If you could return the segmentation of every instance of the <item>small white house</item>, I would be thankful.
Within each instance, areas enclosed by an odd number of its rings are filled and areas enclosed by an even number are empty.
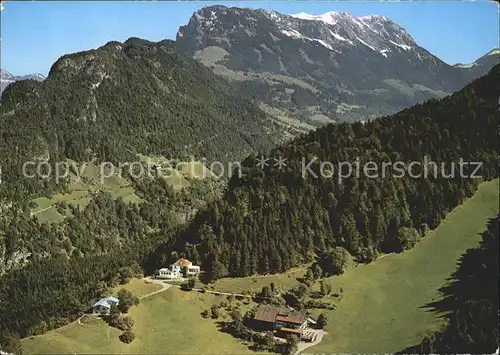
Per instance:
[[[158,278],[169,279],[177,279],[182,277],[182,273],[180,269],[181,268],[163,268],[158,270]]]
[[[104,314],[102,315],[109,314],[112,305],[118,305],[119,301],[117,298],[110,296],[102,298],[98,301],[92,306],[93,312],[95,314]]]

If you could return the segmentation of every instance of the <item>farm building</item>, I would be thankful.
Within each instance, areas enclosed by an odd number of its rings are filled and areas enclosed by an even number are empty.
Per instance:
[[[110,296],[102,298],[98,301],[92,306],[93,312],[95,314],[109,314],[110,311],[113,304],[116,305],[120,302],[117,298]]]
[[[269,305],[260,305],[254,317],[255,324],[258,328],[270,330],[279,330],[282,332],[286,332],[294,334],[302,334],[302,330],[307,326],[307,316],[305,310],[297,311],[293,311],[286,307],[277,307]]]

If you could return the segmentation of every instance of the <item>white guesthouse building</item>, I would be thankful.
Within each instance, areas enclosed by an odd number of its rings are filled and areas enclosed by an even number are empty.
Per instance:
[[[167,268],[163,268],[158,270],[158,278],[169,279],[175,279],[182,278],[183,274],[183,270],[185,270],[188,276],[194,276],[200,273],[200,267],[192,264],[192,262],[187,259],[181,258]]]
[[[177,279],[182,277],[182,273],[180,268],[162,268],[158,270],[158,278],[169,279]]]
[[[92,307],[93,313],[96,314],[109,314],[111,307],[113,304],[118,305],[119,301],[117,298],[110,296],[101,299],[95,303]]]

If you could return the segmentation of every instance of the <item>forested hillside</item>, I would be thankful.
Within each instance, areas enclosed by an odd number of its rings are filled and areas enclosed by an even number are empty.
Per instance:
[[[179,239],[178,247],[185,246],[188,257],[210,271],[212,278],[218,278],[225,275],[244,276],[256,273],[277,273],[299,264],[312,261],[317,253],[338,246],[344,247],[361,262],[374,260],[379,252],[400,252],[413,246],[428,228],[435,228],[448,212],[474,193],[478,179],[460,177],[458,164],[453,168],[451,162],[483,162],[479,173],[485,180],[497,176],[498,154],[498,85],[500,66],[496,65],[488,75],[477,80],[462,90],[444,99],[430,101],[393,115],[361,124],[332,124],[305,135],[273,151],[273,157],[285,156],[287,166],[281,170],[270,165],[263,170],[255,166],[255,155],[247,158],[242,177],[234,176],[223,199],[212,204],[206,211],[202,212]],[[407,173],[402,176],[368,177],[361,172],[359,178],[348,178],[339,183],[336,175],[329,179],[321,176],[319,162],[331,162],[336,169],[338,162],[349,161],[354,162],[358,156],[362,164],[371,160],[380,166],[382,162],[424,162],[425,158],[438,164],[437,177],[433,176],[433,168],[429,168],[428,178],[413,178]],[[315,158],[319,159],[310,168],[319,178],[307,172],[303,178],[303,159],[308,162]],[[448,178],[442,176],[440,163],[444,163],[444,173],[448,174],[454,168],[455,176]],[[464,166],[464,172],[469,175],[475,170],[475,166]]]
[[[53,172],[49,178],[24,178],[21,173],[24,162],[47,162],[53,169],[55,163],[71,159],[77,163],[94,162],[128,163],[139,160],[138,154],[162,156],[178,160],[193,157],[224,162],[238,159],[257,149],[270,149],[279,138],[265,113],[239,95],[233,94],[231,86],[196,61],[178,53],[170,40],[156,43],[133,38],[123,43],[111,42],[98,49],[64,56],[54,64],[47,79],[42,83],[30,80],[17,81],[2,93],[0,123],[0,276],[0,344],[17,337],[37,334],[65,323],[87,308],[90,302],[114,282],[126,266],[139,262],[160,243],[170,241],[171,231],[184,221],[188,210],[193,207],[189,189],[174,191],[165,179],[147,176],[135,179],[125,174],[130,185],[141,198],[141,205],[129,204],[104,192],[97,186],[88,192],[89,202],[82,207],[70,205],[65,207],[68,216],[59,224],[41,224],[30,211],[33,197],[50,196],[56,191],[65,191],[68,183],[64,178],[58,185]],[[48,173],[46,164],[41,172]]]
[[[184,204],[183,193],[173,193],[161,179],[134,182],[134,186],[147,201],[140,205],[127,205],[99,191],[84,210],[72,209],[72,217],[57,225],[41,225],[17,209],[3,206],[0,224],[2,242],[10,254],[20,249],[37,252],[30,255],[28,264],[0,278],[0,344],[15,343],[17,338],[40,333],[65,323],[74,318],[108,287],[137,267],[136,263],[148,270],[157,267],[170,258],[170,251],[184,252],[193,262],[200,262],[211,278],[278,272],[328,254],[331,247],[342,246],[363,262],[373,260],[379,252],[398,252],[413,246],[426,229],[436,227],[444,215],[476,190],[477,180],[441,177],[422,179],[403,177],[370,178],[363,176],[347,179],[302,177],[302,161],[318,158],[311,168],[320,177],[318,162],[365,161],[422,161],[425,155],[436,162],[481,161],[483,166],[479,173],[486,179],[497,176],[498,83],[500,67],[496,66],[489,74],[448,98],[419,105],[395,115],[361,124],[333,124],[304,135],[274,150],[272,156],[285,156],[287,166],[280,170],[272,166],[262,169],[255,167],[256,153],[245,159],[243,177],[233,176],[224,197],[201,212],[187,228],[180,230],[176,212]],[[94,119],[80,116],[81,102],[76,107],[71,105],[79,97],[76,90],[56,93],[69,96],[64,107],[53,106],[53,115],[43,116],[51,106],[38,98],[52,95],[45,86],[74,82],[70,75],[59,76],[59,65],[72,73],[82,63],[62,58],[55,66],[44,84],[27,81],[13,84],[4,93],[1,104],[11,109],[1,116],[2,143],[12,156],[3,155],[4,162],[14,165],[21,159],[36,154],[62,159],[68,157],[88,159],[96,154],[99,159],[122,160],[137,137],[137,147],[154,149],[150,134],[140,138],[139,129],[147,129],[150,116],[138,120],[145,125],[121,126],[115,115],[101,116],[116,132]],[[161,52],[164,44],[145,45],[129,42],[130,57],[138,60],[136,51]],[[5,191],[27,195],[38,187],[7,182]],[[215,105],[212,109],[236,114],[242,107],[236,99],[225,108]],[[115,136],[116,140],[108,146],[124,150],[107,149],[98,128]],[[135,99],[130,91],[120,104],[101,102],[115,107],[117,111]],[[78,144],[82,138],[90,148],[88,156]],[[160,136],[168,130],[158,122]],[[250,108],[245,119],[255,119]],[[122,56],[127,43],[115,56]],[[43,139],[49,132],[55,140]],[[65,122],[58,110],[68,115]],[[223,147],[225,156],[232,147]],[[104,79],[98,88],[106,87]]]
[[[448,312],[446,316],[448,324],[444,330],[426,337],[419,345],[405,349],[401,354],[458,353],[483,354],[493,354],[498,347],[499,335],[498,306],[499,302],[499,231],[500,217],[491,220],[487,230],[483,233],[480,247],[468,250],[461,258],[459,268],[452,276],[452,281],[441,289],[445,297],[441,300],[427,306],[435,312]]]
[[[0,163],[2,167],[2,184],[0,188],[0,198],[21,201],[31,194],[41,194],[55,189],[53,180],[21,179],[21,167],[24,162],[36,159],[52,163],[69,158],[80,162],[94,160],[117,163],[136,161],[138,153],[163,155],[168,158],[205,157],[208,161],[238,159],[258,149],[270,149],[279,138],[266,114],[240,95],[236,95],[228,83],[194,60],[177,52],[172,41],[153,42],[132,38],[123,43],[111,42],[99,49],[63,56],[52,67],[48,77],[44,82],[25,80],[13,83],[2,93],[0,123]]]
[[[0,277],[0,344],[5,344],[19,337],[39,334],[67,323],[89,307],[92,301],[123,277],[130,277],[132,270],[138,270],[143,259],[161,243],[173,244],[174,229],[180,224],[176,219],[176,211],[186,203],[182,194],[174,194],[162,179],[136,186],[156,195],[157,200],[136,205],[123,203],[120,199],[114,201],[108,194],[98,193],[85,209],[72,208],[73,217],[59,224],[40,224],[22,214],[11,213],[0,216],[0,235],[5,243],[8,254],[20,250],[29,255],[27,264]]]

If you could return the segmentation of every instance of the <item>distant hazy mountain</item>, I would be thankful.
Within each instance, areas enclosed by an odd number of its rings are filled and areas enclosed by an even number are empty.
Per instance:
[[[500,63],[500,49],[494,49],[489,52],[472,63],[466,64],[459,63],[454,65],[454,67],[462,70],[471,74],[472,76],[477,77],[484,75],[496,64]]]
[[[203,8],[194,14],[187,25],[180,28],[177,35],[177,44],[182,51],[198,59],[210,67],[218,74],[234,80],[270,110],[280,110],[282,115],[296,118],[314,125],[320,125],[331,120],[344,120],[363,119],[392,113],[427,99],[443,97],[461,88],[477,76],[476,72],[454,68],[422,48],[405,29],[383,16],[374,15],[359,17],[343,12],[331,12],[321,15],[300,14],[286,15],[273,11],[232,8],[217,5]],[[490,68],[494,65],[489,62],[484,66]]]
[[[41,81],[45,80],[45,76],[39,73],[26,75],[24,76],[15,76],[6,71],[2,69],[0,69],[0,95],[6,87],[10,84],[16,81],[21,80],[31,79],[32,80]]]

